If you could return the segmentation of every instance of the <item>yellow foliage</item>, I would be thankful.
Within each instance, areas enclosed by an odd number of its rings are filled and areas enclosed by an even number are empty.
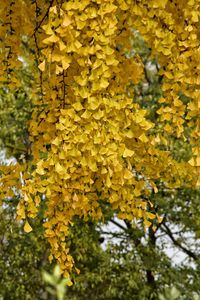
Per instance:
[[[32,228],[28,222],[29,221],[26,221],[24,226],[24,230],[27,234],[28,233],[32,231]]]
[[[167,1],[97,0],[55,1],[50,8],[44,0],[36,1],[41,11],[39,17],[31,0],[7,1],[0,9],[0,20],[2,24],[2,30],[0,34],[1,61],[3,77],[12,83],[12,78],[7,69],[15,69],[17,58],[23,54],[19,44],[25,31],[30,48],[34,49],[38,68],[34,73],[36,83],[33,98],[34,107],[29,127],[32,161],[23,166],[19,165],[2,168],[1,189],[1,198],[7,197],[13,184],[23,195],[18,207],[18,219],[33,218],[37,216],[41,197],[48,204],[45,216],[45,234],[51,246],[52,256],[56,258],[66,278],[72,270],[74,263],[65,242],[74,217],[99,220],[104,217],[99,204],[100,199],[109,202],[122,218],[132,219],[143,218],[145,227],[151,226],[155,215],[146,211],[149,203],[140,198],[143,192],[148,195],[149,190],[158,191],[155,182],[160,179],[167,187],[174,188],[181,186],[184,182],[195,185],[195,167],[199,167],[200,107],[199,101],[200,55],[199,29],[198,25],[200,6],[200,1]],[[158,57],[164,79],[164,97],[160,100],[161,106],[158,113],[166,135],[176,134],[179,138],[183,133],[183,119],[186,113],[192,129],[192,143],[194,157],[187,163],[177,163],[167,152],[156,147],[160,140],[155,138],[152,133],[154,124],[147,119],[147,112],[134,102],[126,92],[126,88],[130,83],[137,84],[143,76],[143,66],[138,58],[128,58],[126,52],[130,47],[130,39],[132,26],[140,31]],[[191,98],[191,102],[186,106],[179,96],[180,90]],[[29,233],[32,229],[26,220],[24,230]],[[11,24],[15,33],[11,34]],[[12,13],[8,13],[12,5]]]

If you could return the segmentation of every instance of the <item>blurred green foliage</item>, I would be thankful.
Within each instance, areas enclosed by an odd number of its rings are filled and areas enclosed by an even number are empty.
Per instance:
[[[49,251],[49,247],[43,236],[43,229],[39,221],[35,221],[35,231],[29,234],[25,234],[23,230],[23,223],[15,221],[15,212],[18,199],[10,199],[0,211],[0,299],[11,300],[25,299],[29,300],[36,299],[47,299],[46,296],[45,284],[42,280],[42,276],[41,272],[44,268],[49,270],[50,266],[47,261]]]

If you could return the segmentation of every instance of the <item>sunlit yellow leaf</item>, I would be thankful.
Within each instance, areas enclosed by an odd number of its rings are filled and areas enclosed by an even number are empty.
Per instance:
[[[32,227],[30,225],[26,219],[26,221],[24,226],[24,230],[27,234],[28,233],[32,231]]]
[[[151,222],[145,219],[144,221],[144,225],[147,227],[149,227],[153,224]]]
[[[70,17],[66,14],[65,13],[64,18],[62,24],[63,27],[66,27],[70,25],[71,23],[72,22]]]
[[[64,175],[66,172],[66,168],[60,165],[59,161],[57,164],[56,162],[55,168],[56,172],[61,175]]]
[[[148,141],[148,140],[147,136],[143,133],[139,138],[142,142],[147,143]]]
[[[52,35],[44,40],[43,39],[43,43],[44,43],[48,45],[52,43],[55,43],[59,41],[59,38],[54,34]]]
[[[124,158],[128,157],[132,157],[133,156],[135,152],[134,151],[127,148],[126,147],[123,153],[123,157],[126,157]]]
[[[147,212],[146,214],[149,219],[151,219],[151,220],[156,218],[156,215],[150,212]]]
[[[36,173],[41,174],[39,175],[44,175],[45,173],[43,166],[43,161],[39,161],[37,164]]]
[[[45,60],[40,64],[39,64],[38,68],[43,72],[45,69]]]
[[[132,172],[127,169],[126,169],[124,173],[124,177],[125,179],[129,179],[133,178],[133,176]]]

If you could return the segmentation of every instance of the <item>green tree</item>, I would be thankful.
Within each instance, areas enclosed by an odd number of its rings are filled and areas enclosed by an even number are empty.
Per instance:
[[[10,300],[25,299],[29,300],[36,299],[47,299],[47,294],[45,290],[45,285],[42,279],[41,270],[44,268],[48,270],[50,269],[50,265],[48,263],[48,258],[49,248],[47,243],[42,236],[43,232],[42,226],[38,222],[35,224],[37,229],[34,233],[29,234],[24,234],[23,225],[15,220],[16,214],[16,204],[19,199],[10,199],[9,203],[7,203],[6,207],[1,208],[0,215],[1,218],[0,225],[0,299]]]

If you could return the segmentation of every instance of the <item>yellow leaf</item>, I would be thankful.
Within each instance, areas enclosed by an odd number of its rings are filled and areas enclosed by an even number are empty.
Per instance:
[[[62,25],[64,27],[66,27],[70,25],[72,21],[71,22],[71,18],[67,15],[65,13],[64,19]]]
[[[60,138],[58,137],[57,137],[52,141],[52,145],[53,144],[57,146],[59,146],[61,142]]]
[[[191,17],[192,22],[198,22],[199,18],[198,13],[197,11],[193,11],[191,12],[192,14],[192,19]]]
[[[30,225],[26,219],[26,221],[24,226],[24,230],[27,234],[28,233],[32,231],[32,227]]]
[[[48,257],[48,258],[50,262],[50,264],[53,260],[53,255],[51,253]]]
[[[86,111],[81,115],[81,118],[88,119],[91,117],[91,112],[88,111],[88,110],[84,110]]]
[[[173,131],[172,127],[168,124],[167,124],[164,126],[164,130],[169,133],[172,133]]]
[[[195,161],[193,157],[192,160],[191,158],[188,162],[191,166],[195,166]]]
[[[62,51],[66,49],[66,46],[63,41],[62,42],[60,39],[59,44],[60,51]]]
[[[156,215],[152,213],[148,212],[146,214],[149,219],[155,219]]]
[[[79,20],[77,17],[76,22],[77,28],[78,30],[82,30],[86,24],[86,21]]]
[[[98,120],[102,118],[104,115],[104,111],[99,110],[98,112],[97,112],[93,115],[94,119]]]
[[[21,205],[20,201],[19,204],[17,206],[17,216],[21,217],[19,218],[21,219],[25,219],[25,212],[24,205]]]
[[[53,43],[57,43],[55,42],[59,41],[59,38],[54,34],[49,37],[43,40],[43,43],[48,44],[46,45]]]
[[[58,163],[56,163],[55,168],[56,172],[61,175],[64,175],[66,172],[66,168],[65,168]]]
[[[68,285],[66,286],[72,286],[73,284],[73,282],[69,279],[68,279],[66,284]]]
[[[86,86],[88,81],[87,77],[84,77],[84,78],[80,76],[74,76],[75,81],[81,86]]]
[[[89,109],[94,110],[96,110],[100,104],[98,100],[98,99],[95,98],[95,97],[91,97],[88,99]]]
[[[102,65],[103,62],[101,61],[103,60],[97,59],[96,60],[93,64],[92,67],[93,70],[98,68],[98,67]]]
[[[157,214],[156,215],[159,223],[161,223],[163,221],[163,217],[162,217]]]
[[[49,11],[55,13],[53,14],[57,14],[57,9],[56,5],[54,6],[52,6],[49,10]]]
[[[43,161],[39,161],[37,164],[36,174],[37,173],[40,175],[44,175],[45,173],[43,166]]]
[[[79,102],[77,102],[73,104],[74,109],[77,111],[79,111],[83,109],[83,107],[81,103]]]
[[[29,202],[30,201],[30,197],[29,194],[28,196],[26,192],[24,195],[24,201]]]
[[[38,68],[43,72],[45,69],[45,60],[40,64],[39,64]]]
[[[74,44],[77,49],[81,48],[82,46],[82,45],[77,39]]]
[[[129,138],[133,138],[134,136],[133,132],[130,130],[128,130],[125,134],[126,137]]]
[[[45,33],[49,35],[53,35],[54,33],[51,27],[51,24],[48,24],[41,27],[44,29]]]
[[[103,88],[107,88],[109,84],[109,81],[103,78],[100,80],[100,87]]]
[[[69,58],[65,56],[62,60],[62,66],[64,70],[68,69],[68,68],[70,65],[71,59],[69,59]]]
[[[127,148],[125,148],[123,155],[123,157],[126,157],[124,158],[128,157],[132,157],[134,155],[134,151]]]
[[[132,172],[127,169],[126,169],[124,173],[124,177],[125,179],[129,179],[133,178],[133,176]]]
[[[75,267],[75,270],[77,274],[80,274],[80,270],[79,269]]]
[[[138,138],[141,140],[141,141],[145,143],[148,142],[148,139],[144,133]]]
[[[56,73],[57,75],[63,72],[63,68],[57,65],[56,66]]]
[[[179,107],[183,105],[183,102],[180,100],[176,98],[174,100],[174,106]]]
[[[106,185],[109,189],[110,188],[112,184],[111,183],[110,177],[111,176],[107,175],[106,180]]]
[[[98,169],[95,161],[91,161],[89,158],[88,165],[91,170],[91,171],[95,172],[99,170]]]
[[[145,227],[149,227],[153,224],[151,222],[145,219],[144,222]]]
[[[117,66],[119,62],[116,60],[114,56],[110,56],[106,58],[106,64],[110,66],[111,65]]]

